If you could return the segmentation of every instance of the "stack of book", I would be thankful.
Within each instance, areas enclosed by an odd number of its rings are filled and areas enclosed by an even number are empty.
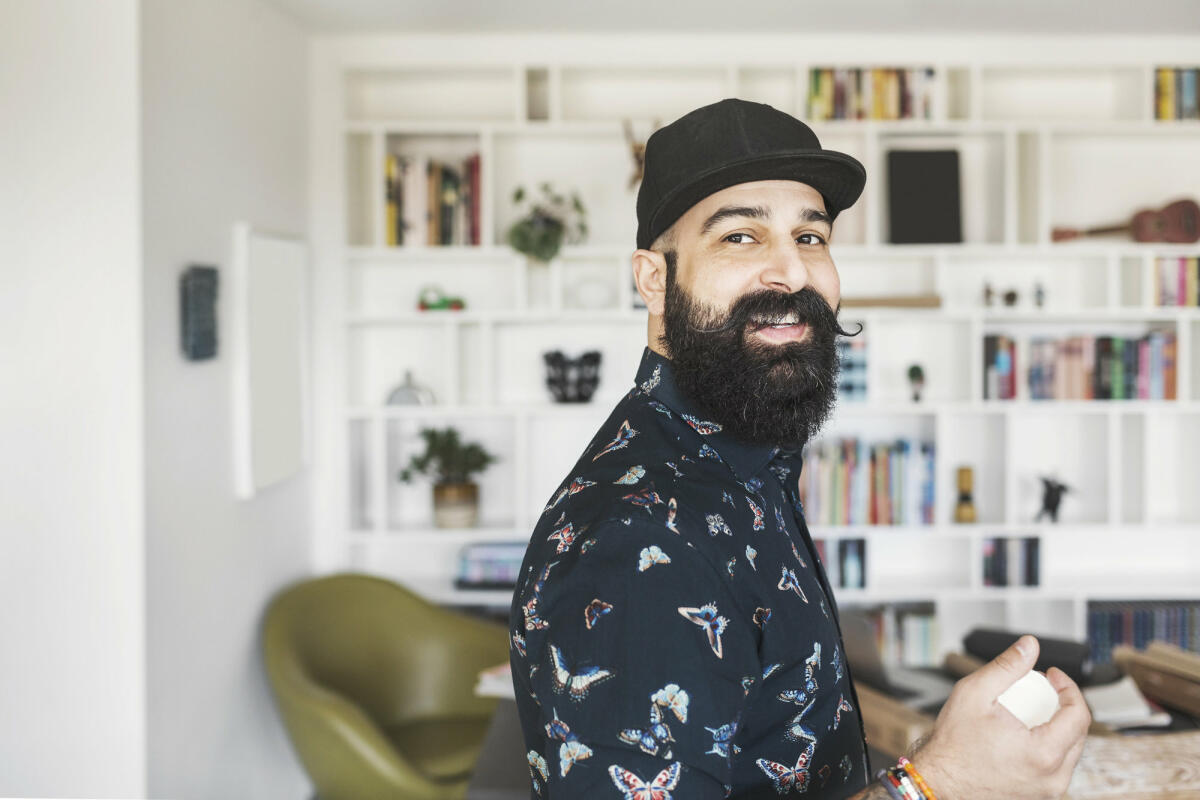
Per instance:
[[[1194,67],[1187,68],[1158,67],[1155,76],[1155,118],[1161,120],[1200,120],[1200,80],[1198,80],[1198,69]]]
[[[801,502],[805,505],[805,520],[811,525],[856,525],[867,524],[912,525],[933,524],[934,442],[906,438],[872,444],[856,437],[821,441],[807,449],[800,487]]]
[[[464,546],[460,554],[458,575],[454,584],[461,589],[510,589],[516,586],[522,561],[523,561],[528,542],[481,542]]]
[[[1012,538],[994,537],[982,539],[983,563],[983,585],[988,586],[1036,586],[1039,582],[1039,537]]]
[[[853,338],[839,337],[837,342],[841,364],[838,395],[839,401],[852,402],[865,402],[867,398],[867,344],[862,335]]]
[[[1200,717],[1200,653],[1187,651],[1169,642],[1151,641],[1143,652],[1126,645],[1119,645],[1113,649],[1113,659],[1124,672],[1132,677],[1143,694],[1161,705],[1177,709],[1190,715]]]
[[[474,153],[455,163],[429,157],[413,157],[388,153],[385,164],[386,242],[387,246],[438,245],[480,245],[480,154]]]
[[[1058,339],[1039,337],[1031,339],[1029,345],[1028,391],[1030,400],[1054,399],[1059,400],[1176,400],[1176,380],[1177,336],[1173,329],[1154,330],[1137,338],[1108,335],[1081,335]],[[984,340],[984,399],[1009,400],[1016,398],[1018,372],[1015,339],[1002,334],[988,334]]]
[[[1155,305],[1160,306],[1200,306],[1200,256],[1181,257],[1160,257],[1155,260]]]
[[[1200,601],[1094,601],[1089,604],[1087,617],[1088,633],[1091,660],[1096,663],[1106,663],[1112,658],[1117,646],[1128,645],[1139,648],[1155,640],[1169,642],[1185,650],[1200,651]]]
[[[935,75],[933,67],[914,69],[870,68],[814,68],[810,70],[809,118],[816,121],[838,119],[904,119],[911,118],[930,119],[932,115],[931,101]]]

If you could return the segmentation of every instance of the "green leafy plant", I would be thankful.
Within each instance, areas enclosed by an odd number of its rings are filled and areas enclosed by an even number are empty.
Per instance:
[[[572,192],[569,202],[564,195],[553,190],[549,182],[542,182],[540,186],[543,196],[541,201],[532,202],[532,206],[523,217],[511,225],[507,232],[506,241],[516,250],[538,261],[547,262],[556,256],[565,240],[569,244],[577,244],[583,241],[587,236],[586,212],[577,192]],[[517,186],[512,195],[513,204],[520,206],[526,199],[524,186]]]
[[[443,429],[424,428],[420,433],[425,443],[425,453],[412,456],[408,466],[399,472],[400,481],[409,482],[418,474],[432,475],[436,484],[468,483],[473,473],[480,472],[498,459],[476,443],[462,443],[458,432],[453,426]]]

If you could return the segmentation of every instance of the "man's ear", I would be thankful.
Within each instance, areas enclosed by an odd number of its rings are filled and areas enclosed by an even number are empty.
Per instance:
[[[654,250],[638,249],[633,254],[632,265],[635,284],[638,292],[645,303],[649,314],[656,316],[663,316],[665,308],[666,276],[666,262],[663,254]]]

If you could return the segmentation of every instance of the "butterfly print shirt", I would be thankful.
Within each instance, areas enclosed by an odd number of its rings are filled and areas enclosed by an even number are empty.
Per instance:
[[[617,405],[545,506],[531,538],[510,614],[511,664],[534,798],[699,799],[713,798],[846,797],[863,790],[871,776],[858,700],[844,656],[836,605],[806,527],[797,491],[803,454],[741,442],[696,411],[673,383],[670,361],[646,347],[633,387]]]

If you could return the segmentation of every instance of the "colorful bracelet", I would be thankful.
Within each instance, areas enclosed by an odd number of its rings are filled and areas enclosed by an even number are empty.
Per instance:
[[[923,795],[926,800],[936,800],[936,796],[908,758],[901,756],[897,765],[903,767],[906,772],[913,780],[916,784],[918,789]]]
[[[906,796],[900,792],[899,786],[899,782],[890,776],[887,769],[880,769],[876,775],[876,779],[883,785],[889,796],[893,800],[906,800]]]

